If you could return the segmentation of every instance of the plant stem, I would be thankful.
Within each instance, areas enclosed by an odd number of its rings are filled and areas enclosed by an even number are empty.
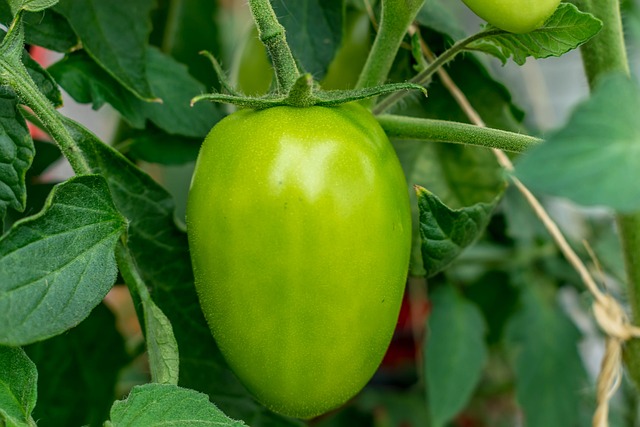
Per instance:
[[[593,89],[599,77],[611,72],[621,72],[629,75],[630,73],[623,34],[622,24],[618,0],[574,0],[574,2],[582,11],[590,13],[603,21],[603,26],[600,32],[580,48],[586,75],[591,89]]]
[[[278,86],[278,93],[282,94],[287,93],[294,84],[300,75],[295,60],[289,47],[286,41],[285,29],[278,21],[274,11],[269,0],[249,0],[249,5],[258,30],[259,38],[265,46],[271,58],[274,67],[274,71]]]
[[[622,26],[619,0],[575,0],[576,5],[585,12],[591,13],[604,22],[602,30],[591,40],[580,48],[586,75],[591,89],[595,87],[600,77],[612,72],[619,72],[629,75],[630,71],[627,58]],[[616,218],[619,230],[625,264],[629,303],[631,308],[633,324],[640,325],[640,213],[634,214],[617,214]],[[624,349],[624,358],[627,369],[635,384],[640,387],[640,340],[635,339],[628,342]]]
[[[62,152],[69,162],[75,173],[79,175],[92,173],[92,170],[73,139],[58,117],[59,113],[57,111],[49,101],[38,89],[35,84],[21,64],[17,67],[0,60],[0,68],[7,79],[6,83],[19,95],[21,102],[28,106],[41,121],[44,126],[58,145]]]
[[[439,69],[452,60],[459,53],[464,50],[466,46],[482,38],[495,35],[502,30],[490,30],[482,31],[457,42],[439,56],[432,62],[421,72],[412,78],[409,82],[413,83],[422,84],[428,81]],[[381,101],[373,110],[373,114],[381,114],[400,100],[407,94],[403,93],[394,93]]]
[[[525,151],[535,145],[539,144],[542,140],[526,135],[496,129],[484,128],[469,124],[441,120],[427,119],[390,115],[381,115],[376,117],[378,121],[389,137],[408,139],[430,140],[428,141],[455,143],[493,148],[518,153]]]
[[[356,89],[360,89],[380,85],[385,82],[407,30],[424,2],[424,0],[383,0],[381,19],[377,34],[362,71],[356,84]],[[374,100],[366,100],[362,103],[367,106],[371,106]]]

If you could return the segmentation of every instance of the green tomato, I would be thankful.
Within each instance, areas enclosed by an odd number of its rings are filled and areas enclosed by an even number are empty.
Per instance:
[[[534,30],[542,26],[558,7],[560,0],[462,0],[475,14],[496,27],[514,33],[526,33]]]
[[[201,148],[189,194],[187,217],[189,243],[200,304],[222,354],[241,382],[267,407],[282,414],[307,419],[337,407],[356,394],[374,374],[383,357],[395,327],[407,275],[411,238],[410,204],[403,172],[390,142],[370,112],[358,105],[350,104],[337,107],[276,107],[258,111],[241,110],[223,119],[210,132]]]

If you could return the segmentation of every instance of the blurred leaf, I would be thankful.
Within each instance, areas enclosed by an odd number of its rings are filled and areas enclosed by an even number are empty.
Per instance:
[[[272,3],[277,16],[281,24],[285,27],[287,34],[287,41],[290,46],[295,58],[300,62],[305,72],[311,73],[316,80],[320,80],[325,74],[331,61],[334,57],[341,41],[344,15],[344,0],[296,0],[292,1],[280,0]]]
[[[93,170],[104,175],[107,180],[114,202],[118,209],[129,221],[128,238],[127,244],[138,267],[142,279],[149,287],[155,302],[170,320],[180,351],[180,385],[207,393],[216,404],[230,416],[251,421],[251,427],[297,425],[297,423],[274,414],[256,402],[230,371],[216,346],[201,310],[195,290],[186,234],[176,225],[174,213],[175,205],[168,193],[149,176],[112,148],[104,144],[82,126],[66,118],[65,125],[82,150]]]
[[[13,92],[5,86],[0,86],[0,225],[3,221],[8,207],[18,211],[23,211],[26,204],[26,188],[25,179],[26,173],[33,160],[35,150],[25,121],[17,106],[17,101]]]
[[[636,116],[640,108],[640,87],[621,74],[602,78],[589,99],[578,106],[565,126],[551,135],[545,143],[527,152],[516,165],[516,174],[531,190],[568,198],[582,205],[604,205],[623,212],[632,212],[640,210],[640,160],[640,122]]]
[[[166,132],[185,136],[203,138],[211,128],[222,116],[220,108],[212,103],[201,102],[191,108],[190,101],[193,96],[205,92],[205,87],[189,75],[185,67],[155,48],[149,48],[147,52],[146,70],[153,92],[162,99],[162,103],[142,101],[134,96],[106,73],[87,55],[81,52],[72,53],[48,69],[59,83],[77,102],[92,103],[95,110],[105,103],[110,103],[134,128],[143,128],[147,119]]]
[[[586,376],[577,346],[581,336],[577,329],[556,303],[543,295],[542,290],[544,283],[539,278],[528,276],[524,281],[521,295],[520,310],[513,316],[506,329],[506,345],[511,354],[516,375],[516,389],[518,402],[523,407],[527,426],[564,427],[577,425],[582,390],[585,388]]]
[[[179,62],[188,66],[190,74],[207,87],[220,87],[209,61],[198,52],[205,50],[211,52],[220,60],[221,48],[221,34],[223,30],[220,20],[220,12],[224,9],[217,1],[203,0],[182,0],[180,1],[158,1],[159,6],[154,12],[154,25],[151,36],[152,41],[165,53]]]
[[[178,137],[174,135],[170,135],[158,129],[152,128],[148,128],[143,132],[134,132],[128,141],[127,150],[126,154],[135,159],[153,163],[157,163],[165,165],[178,165],[195,161],[198,155],[202,140],[185,137]]]
[[[486,329],[482,314],[477,307],[463,298],[450,286],[444,285],[431,294],[432,311],[428,321],[428,337],[425,343],[425,372],[427,387],[427,398],[433,427],[443,427],[465,407],[481,377],[482,370],[487,359],[487,349],[484,340]]]
[[[153,99],[154,95],[147,78],[146,67],[146,49],[151,26],[149,15],[155,4],[155,0],[104,1],[100,0],[61,0],[54,9],[68,19],[71,26],[80,39],[83,47],[100,66],[123,85],[141,99]]]
[[[27,44],[39,46],[52,50],[60,52],[66,52],[72,49],[78,42],[77,37],[64,17],[50,9],[39,12],[27,13],[23,15],[23,21],[25,29],[25,39]],[[7,0],[0,0],[0,21],[8,26],[13,17],[11,9]]]
[[[140,386],[136,386],[125,400],[115,402],[111,410],[111,421],[105,425],[115,427],[125,426],[130,427],[148,427],[170,425],[185,427],[236,427],[247,426],[242,422],[233,420],[229,418],[210,402],[205,394],[171,385],[161,384],[148,384]]]
[[[499,202],[501,195],[497,196],[491,203],[478,203],[471,206],[453,210],[448,207],[435,195],[422,187],[417,187],[420,224],[419,224],[422,247],[423,264],[427,277],[432,276],[446,268],[462,251],[477,239],[484,230],[489,221],[492,211]]]
[[[487,324],[488,328],[486,340],[489,345],[496,344],[501,341],[504,329],[510,317],[515,311],[519,297],[519,293],[510,282],[509,274],[498,270],[489,270],[475,281],[464,288],[464,292],[465,296],[479,307]],[[499,300],[499,304],[495,302]]]
[[[376,417],[382,425],[394,427],[415,426],[429,426],[429,420],[428,411],[424,401],[424,397],[423,393],[413,390],[405,391],[399,391],[369,387],[364,389],[355,399],[355,405],[365,413],[372,414],[380,414]]]
[[[529,56],[538,59],[553,56],[558,57],[573,49],[578,47],[586,42],[599,32],[602,27],[602,21],[587,13],[580,12],[572,3],[561,3],[554,14],[547,20],[543,27],[525,34],[514,34],[498,30],[498,35],[490,36],[468,45],[467,49],[482,51],[497,57],[505,64],[510,56],[518,65],[523,65]]]
[[[426,0],[424,4],[416,17],[416,21],[422,26],[430,28],[438,32],[452,40],[458,40],[463,38],[467,35],[461,22],[458,18],[457,13],[460,9],[461,2],[453,2],[446,0]]]
[[[21,348],[16,348],[0,346],[0,424],[10,427],[32,427],[36,425],[31,416],[32,411],[36,403],[37,393],[37,383],[38,373],[35,365]]]
[[[83,322],[66,333],[45,341],[27,346],[25,350],[38,367],[38,383],[39,387],[38,400],[34,413],[39,427],[56,426],[78,426],[83,425],[100,426],[108,417],[110,407],[115,397],[115,388],[120,370],[128,363],[129,359],[125,352],[123,337],[115,330],[115,317],[103,304],[99,304]]]
[[[104,180],[97,176],[80,176],[58,185],[39,214],[16,223],[0,241],[0,342],[12,345],[22,345],[44,339],[61,333],[82,321],[102,299],[114,283],[117,271],[113,251],[116,243],[126,226],[124,220],[115,209]]]
[[[36,140],[34,140],[34,144],[36,155],[31,166],[27,172],[27,177],[33,178],[42,174],[54,163],[61,159],[62,155],[58,146],[51,142]]]

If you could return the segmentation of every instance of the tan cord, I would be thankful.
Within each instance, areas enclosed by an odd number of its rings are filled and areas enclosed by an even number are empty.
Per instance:
[[[640,337],[640,329],[632,324],[620,304],[610,294],[602,292],[585,265],[568,243],[561,231],[539,201],[519,179],[511,174],[510,179],[527,201],[536,215],[541,221],[567,260],[578,273],[595,300],[593,304],[593,309],[595,320],[607,336],[606,341],[605,352],[597,382],[597,406],[593,419],[593,427],[608,427],[609,402],[620,385],[622,376],[622,347],[625,342],[631,339]],[[471,105],[466,97],[453,81],[445,70],[440,67],[438,74],[443,84],[455,99],[472,123],[480,127],[486,127],[480,116]],[[500,165],[509,172],[514,172],[513,164],[507,155],[501,150],[492,149]],[[420,37],[422,52],[429,62],[436,58]],[[411,34],[418,30],[412,27]]]

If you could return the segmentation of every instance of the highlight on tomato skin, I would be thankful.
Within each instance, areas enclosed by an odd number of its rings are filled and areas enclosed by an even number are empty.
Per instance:
[[[391,144],[371,113],[357,104],[334,107],[276,107],[258,111],[242,110],[225,118],[213,128],[202,146],[191,186],[187,210],[187,227],[199,301],[217,343],[231,369],[260,402],[275,412],[300,418],[311,418],[338,407],[359,392],[371,378],[381,362],[395,329],[408,271],[411,236],[409,195],[403,172]]]
[[[503,30],[520,34],[530,32],[542,26],[547,19],[552,15],[559,5],[561,0],[462,0],[474,13],[491,24]]]

